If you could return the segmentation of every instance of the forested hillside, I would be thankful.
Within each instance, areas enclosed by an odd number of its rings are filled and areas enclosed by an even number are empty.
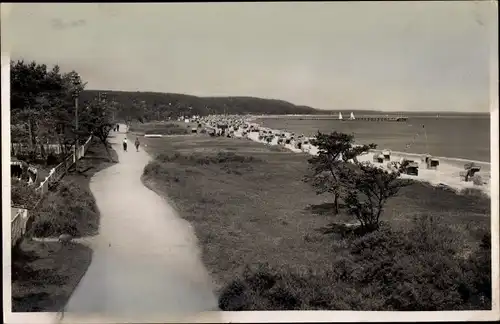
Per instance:
[[[285,101],[272,99],[266,99],[251,97],[199,97],[190,95],[170,93],[144,92],[112,91],[102,90],[85,90],[81,95],[81,100],[84,102],[104,93],[108,101],[115,101],[117,109],[116,119],[136,119],[145,121],[163,119],[170,117],[195,114],[199,115],[218,114],[226,113],[231,114],[314,114],[321,113],[321,111],[307,106],[298,106]]]

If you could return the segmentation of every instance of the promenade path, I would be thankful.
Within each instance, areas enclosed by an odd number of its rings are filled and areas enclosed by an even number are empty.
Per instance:
[[[200,312],[217,310],[217,300],[213,293],[211,280],[201,261],[196,239],[189,223],[181,219],[165,200],[143,185],[140,178],[144,167],[151,158],[144,150],[137,151],[129,139],[128,152],[123,152],[122,141],[127,134],[112,132],[110,142],[118,154],[119,163],[99,172],[91,179],[90,188],[96,199],[101,215],[100,231],[98,236],[91,239],[90,245],[94,252],[91,265],[70,299],[65,309],[62,323],[107,322],[163,322],[180,320],[187,317],[197,316]],[[121,125],[119,130],[124,130],[126,125]]]

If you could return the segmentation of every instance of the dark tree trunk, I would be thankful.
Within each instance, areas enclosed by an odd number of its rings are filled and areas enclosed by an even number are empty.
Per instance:
[[[334,198],[334,215],[338,215],[339,211],[339,194],[337,193],[335,193]]]

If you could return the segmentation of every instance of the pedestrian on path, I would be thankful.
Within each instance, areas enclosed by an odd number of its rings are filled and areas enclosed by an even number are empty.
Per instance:
[[[140,144],[138,137],[136,137],[135,144],[136,150],[138,153]]]
[[[127,138],[125,137],[123,141],[123,148],[126,153],[127,150]]]

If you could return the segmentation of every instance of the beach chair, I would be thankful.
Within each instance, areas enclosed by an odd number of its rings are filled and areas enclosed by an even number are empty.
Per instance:
[[[418,176],[419,170],[419,164],[413,161],[407,161],[407,162],[403,170],[405,174],[409,175]]]
[[[462,180],[466,182],[470,181],[475,175],[475,174],[481,170],[481,167],[472,163],[466,163],[464,166],[465,171],[461,171],[460,174],[461,181]]]
[[[389,150],[384,150],[382,153],[384,161],[390,161],[391,159],[391,151]]]
[[[409,160],[403,157],[404,158],[401,158],[399,166],[400,166],[401,172],[405,174],[410,175],[418,176],[419,166],[419,164],[413,160]]]
[[[426,157],[426,161],[425,161],[427,168],[427,169],[436,170],[438,170],[437,169],[439,165],[439,160],[437,158],[433,158],[429,156],[430,157]]]
[[[374,154],[373,158],[373,162],[378,163],[383,163],[384,161],[384,155],[381,153],[376,154],[378,153]]]

